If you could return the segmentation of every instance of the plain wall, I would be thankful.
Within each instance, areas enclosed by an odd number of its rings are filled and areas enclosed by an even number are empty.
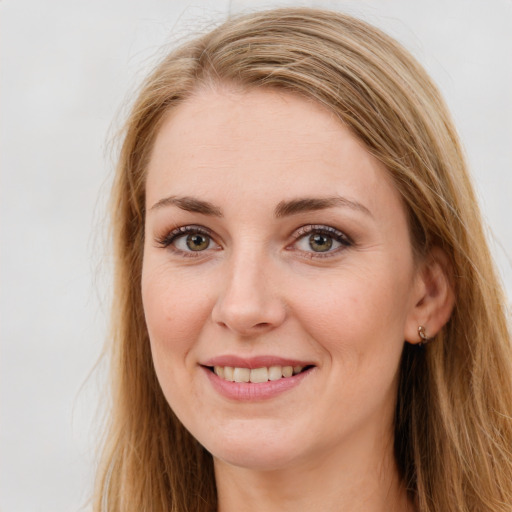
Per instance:
[[[0,116],[0,244],[0,300],[1,314],[0,395],[0,512],[75,512],[85,503],[91,489],[97,432],[94,428],[96,403],[106,393],[102,367],[88,378],[102,348],[108,313],[109,275],[108,254],[104,254],[104,204],[113,165],[107,146],[122,118],[122,108],[163,45],[225,14],[255,7],[287,6],[293,2],[130,0],[90,0],[86,2],[67,0],[3,0],[0,4]],[[292,4],[329,7],[355,14],[381,27],[405,44],[434,77],[448,102],[465,145],[485,216],[495,235],[494,249],[508,293],[512,297],[512,219],[510,204],[512,197],[512,0],[364,0],[358,1],[296,2]]]

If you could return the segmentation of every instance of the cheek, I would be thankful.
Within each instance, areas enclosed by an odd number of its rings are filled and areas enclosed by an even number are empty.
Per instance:
[[[209,315],[209,300],[207,294],[201,292],[185,277],[181,276],[176,270],[171,271],[164,266],[150,268],[149,264],[143,271],[142,280],[142,295],[145,317],[156,368],[163,365],[170,366],[181,361],[193,347],[201,329]]]
[[[409,280],[404,276],[392,276],[390,272],[382,272],[371,268],[349,269],[336,275],[331,274],[319,280],[304,280],[296,291],[297,297],[304,298],[305,311],[310,311],[324,321],[319,323],[334,325],[344,323],[344,328],[367,329],[380,324],[387,325],[397,323],[406,316],[408,288],[407,284]],[[296,304],[301,305],[297,300]]]
[[[142,283],[142,295],[145,317],[149,335],[154,368],[162,391],[173,411],[180,418],[186,419],[191,413],[190,409],[191,403],[199,403],[201,399],[197,394],[195,389],[191,389],[188,385],[191,376],[196,369],[196,359],[194,355],[202,329],[209,316],[209,303],[205,293],[200,293],[190,282],[183,274],[169,268],[164,265],[143,268]]]
[[[410,278],[408,273],[394,273],[391,268],[378,269],[373,265],[368,267],[348,268],[338,274],[315,280],[306,279],[300,282],[295,296],[302,298],[293,302],[293,308],[303,327],[311,337],[330,353],[333,363],[343,365],[345,370],[355,374],[363,368],[375,365],[380,367],[382,363],[395,365],[400,356],[404,341],[404,329],[407,313]]]

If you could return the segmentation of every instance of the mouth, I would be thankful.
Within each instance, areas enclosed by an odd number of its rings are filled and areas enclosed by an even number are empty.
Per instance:
[[[274,366],[254,368],[227,366],[207,366],[206,368],[217,375],[221,379],[228,382],[245,383],[263,383],[271,381],[277,381],[290,378],[299,374],[304,373],[313,368],[313,365],[308,365],[304,366]]]

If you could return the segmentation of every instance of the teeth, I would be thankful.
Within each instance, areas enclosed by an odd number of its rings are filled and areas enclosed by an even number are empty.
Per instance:
[[[291,377],[293,374],[293,367],[291,366],[286,366],[282,367],[282,373],[283,377]]]
[[[250,372],[250,382],[254,383],[258,383],[267,382],[268,380],[268,369],[264,367],[262,368],[252,369]]]
[[[224,379],[228,381],[234,381],[233,374],[233,367],[224,367]]]
[[[233,378],[234,382],[249,382],[251,370],[247,368],[240,368],[236,367],[233,371]]]
[[[268,376],[270,381],[278,380],[283,377],[282,376],[282,367],[278,366],[273,366],[269,368]]]
[[[214,373],[223,380],[242,383],[261,383],[278,380],[282,378],[288,378],[301,372],[304,367],[300,366],[278,366],[264,367],[253,369],[237,367],[227,367],[215,366],[214,369]]]

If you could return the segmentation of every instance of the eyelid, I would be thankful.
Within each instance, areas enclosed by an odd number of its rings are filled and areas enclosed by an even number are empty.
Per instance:
[[[344,240],[348,243],[353,243],[349,236],[342,231],[338,229],[328,225],[318,224],[309,224],[302,226],[295,231],[292,236],[297,239],[303,236],[317,232],[322,233],[331,234]]]

